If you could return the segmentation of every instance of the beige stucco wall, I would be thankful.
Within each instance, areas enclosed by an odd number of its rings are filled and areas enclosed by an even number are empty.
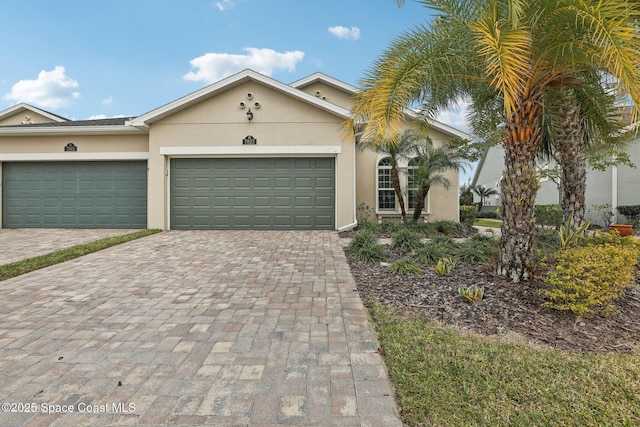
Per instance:
[[[30,110],[21,110],[15,112],[15,114],[5,117],[0,119],[0,126],[20,125],[21,123],[26,121],[26,116],[28,116],[31,123],[35,124],[40,123],[46,123],[53,122],[54,120]]]
[[[321,82],[315,82],[300,89],[306,93],[320,98],[346,109],[351,110],[353,103],[352,95],[342,90],[338,89],[333,86],[328,85]]]
[[[379,214],[383,219],[395,217],[386,212],[376,212],[377,200],[376,184],[377,176],[377,163],[385,156],[369,149],[363,151],[358,149],[356,157],[356,164],[357,176],[356,180],[357,192],[356,206],[363,204],[372,212],[368,219],[375,222],[379,220]],[[445,175],[451,183],[448,190],[441,186],[432,187],[427,198],[427,208],[424,216],[426,220],[431,221],[446,220],[459,221],[459,203],[458,192],[459,172],[451,170],[446,172]],[[450,138],[445,134],[436,130],[431,130],[429,134],[436,146],[440,146]],[[408,212],[409,217],[413,212]]]
[[[151,228],[169,228],[168,181],[169,158],[178,156],[189,157],[276,157],[285,155],[291,157],[308,157],[330,156],[336,158],[336,225],[338,229],[353,223],[355,214],[354,209],[355,189],[353,183],[354,147],[342,144],[340,137],[343,119],[293,97],[256,82],[248,82],[149,125],[149,176],[148,221]],[[340,146],[341,154],[319,154],[314,152],[299,154],[297,147],[317,147],[318,153],[326,146]],[[180,147],[192,147],[189,154],[162,155],[160,151],[170,149],[179,151]],[[254,114],[254,119],[249,123],[246,114],[248,108],[240,109],[240,101],[247,102]],[[242,140],[249,135],[257,139],[257,146],[242,145]],[[276,149],[283,146],[287,147],[287,153],[283,154]],[[251,153],[255,147],[266,152],[259,154]],[[261,108],[255,108],[254,102],[260,102]],[[248,93],[254,94],[252,99],[247,98]],[[269,154],[269,150],[273,150],[274,154]]]

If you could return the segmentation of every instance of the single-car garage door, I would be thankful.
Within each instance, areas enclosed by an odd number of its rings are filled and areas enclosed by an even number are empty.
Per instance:
[[[333,158],[201,158],[194,159],[176,158],[171,160],[170,211],[171,229],[334,229],[335,219],[335,171]]]
[[[147,228],[147,162],[133,161],[102,162],[20,162],[3,164],[3,227],[10,228]]]

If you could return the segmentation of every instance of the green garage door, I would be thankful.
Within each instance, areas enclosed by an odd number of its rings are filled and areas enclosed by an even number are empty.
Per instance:
[[[7,228],[147,228],[147,162],[131,161],[119,161],[117,162],[47,162],[3,163],[3,226]]]
[[[335,174],[333,158],[276,158],[186,159],[171,159],[171,229],[334,229],[335,219]]]

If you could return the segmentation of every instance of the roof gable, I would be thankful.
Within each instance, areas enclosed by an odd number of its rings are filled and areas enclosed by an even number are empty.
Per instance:
[[[31,115],[37,115],[49,120],[51,122],[55,122],[59,123],[68,121],[68,119],[25,103],[19,103],[0,112],[0,123],[16,115],[24,114],[23,120],[12,124],[18,125],[22,124],[26,125],[31,124]]]
[[[262,84],[274,90],[292,97],[316,107],[344,119],[349,117],[350,111],[346,109],[322,100],[276,80],[272,78],[256,72],[252,70],[247,69],[196,91],[135,118],[128,122],[129,125],[137,127],[144,128],[155,122],[200,103],[230,89],[251,81]]]

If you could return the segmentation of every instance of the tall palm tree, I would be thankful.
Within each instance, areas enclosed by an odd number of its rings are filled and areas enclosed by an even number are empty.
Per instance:
[[[472,187],[472,191],[479,197],[478,212],[480,212],[484,204],[484,202],[489,196],[500,194],[495,189],[489,188],[481,185],[477,185]]]
[[[535,171],[536,153],[541,136],[544,94],[547,87],[573,87],[576,75],[587,70],[597,70],[622,92],[630,95],[634,102],[633,113],[635,118],[640,100],[640,50],[637,24],[640,8],[634,0],[415,0],[435,11],[439,16],[429,24],[418,26],[402,35],[391,44],[360,82],[362,89],[357,95],[352,114],[345,127],[347,133],[358,123],[365,123],[364,134],[392,139],[397,137],[407,106],[417,106],[423,114],[425,127],[438,110],[452,107],[465,96],[477,99],[478,94],[494,93],[501,101],[501,114],[504,119],[502,142],[505,152],[505,167],[501,189],[503,208],[502,236],[496,272],[516,282],[530,278],[534,223],[533,210],[538,184]]]
[[[425,138],[423,143],[416,145],[415,169],[411,171],[414,173],[412,178],[416,191],[414,211],[412,220],[416,222],[419,220],[425,205],[425,201],[432,186],[440,185],[448,189],[451,183],[449,179],[445,176],[445,172],[449,170],[458,170],[462,168],[464,163],[459,152],[446,146],[440,147],[434,147],[432,140],[429,138]]]

